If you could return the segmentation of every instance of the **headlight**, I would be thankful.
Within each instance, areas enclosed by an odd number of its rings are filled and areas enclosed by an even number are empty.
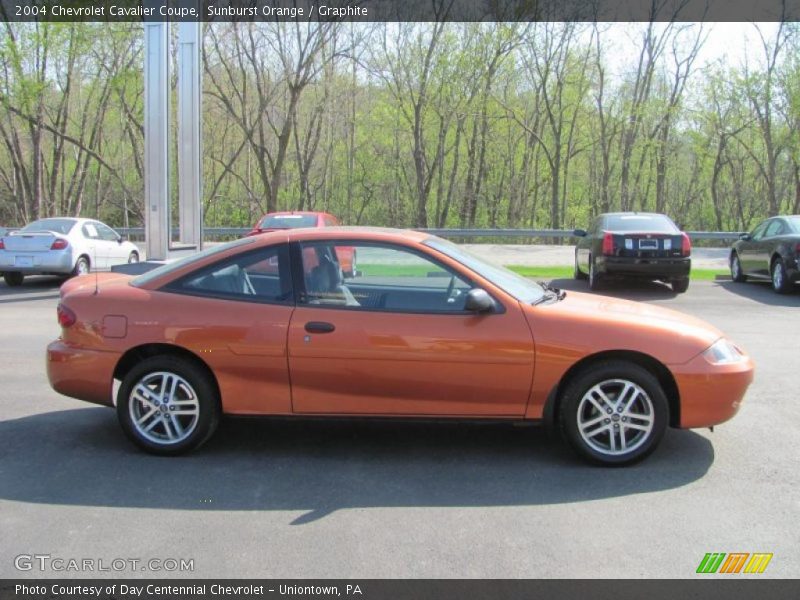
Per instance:
[[[721,365],[736,363],[745,359],[744,353],[729,340],[722,338],[713,344],[713,345],[703,352],[703,355],[710,364]]]

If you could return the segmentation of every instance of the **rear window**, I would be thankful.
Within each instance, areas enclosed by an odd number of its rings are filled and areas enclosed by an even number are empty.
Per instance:
[[[800,216],[791,216],[786,219],[788,223],[791,230],[795,233],[800,233]]]
[[[666,215],[638,214],[633,214],[629,215],[610,215],[606,217],[605,229],[609,231],[619,232],[623,231],[628,232],[635,232],[640,231],[644,232],[667,233],[680,233],[678,228]]]
[[[230,249],[254,243],[256,241],[254,237],[249,237],[218,245],[163,265],[145,273],[137,277],[131,281],[131,285],[138,287],[146,284],[153,280],[169,274],[176,270],[200,261],[210,256],[224,252]]]
[[[43,219],[30,223],[19,231],[22,233],[51,232],[67,235],[77,222],[73,219],[53,219]]]
[[[263,218],[259,225],[260,229],[291,229],[298,228],[315,227],[317,223],[317,215],[268,215]]]

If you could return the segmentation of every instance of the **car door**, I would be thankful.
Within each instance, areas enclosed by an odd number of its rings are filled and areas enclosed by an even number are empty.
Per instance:
[[[85,242],[85,252],[80,252],[88,255],[92,270],[103,269],[108,268],[108,261],[106,249],[102,244],[100,234],[94,222],[85,222],[80,229]]]
[[[464,311],[464,297],[473,284],[467,277],[448,269],[426,253],[393,243],[329,242],[300,243],[293,253],[293,261],[302,268],[296,271],[294,285],[302,288],[289,330],[288,347],[294,413],[373,415],[498,416],[523,416],[532,383],[534,357],[532,336],[518,303],[497,304],[497,310],[489,315]],[[359,257],[359,276],[345,284],[336,260],[338,246],[354,247]],[[313,267],[303,263],[310,247],[318,254]]]
[[[771,276],[770,269],[770,261],[771,253],[777,234],[778,236],[782,226],[780,219],[771,219],[768,224],[762,236],[754,243],[752,257],[753,265],[752,269],[754,274],[765,277]]]
[[[756,227],[750,235],[749,239],[743,240],[739,250],[739,256],[741,265],[744,272],[749,275],[763,275],[763,273],[759,273],[759,248],[766,231],[772,220],[765,220]]]
[[[107,267],[128,262],[127,250],[120,242],[120,236],[112,229],[103,223],[95,222],[94,224],[98,231],[106,255],[107,263]]]
[[[601,226],[602,217],[597,217],[592,223],[585,237],[580,238],[578,246],[578,256],[581,269],[584,273],[589,273],[590,264],[590,258],[594,241]]]

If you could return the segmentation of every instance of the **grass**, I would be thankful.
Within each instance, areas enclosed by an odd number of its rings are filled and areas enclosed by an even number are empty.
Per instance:
[[[410,265],[398,264],[359,264],[357,269],[365,275],[377,277],[427,277],[430,269],[427,265],[417,264]],[[547,280],[562,279],[571,279],[573,275],[573,266],[542,266],[506,265],[509,269],[527,278]],[[713,281],[718,275],[728,275],[728,271],[713,269],[692,269],[690,277],[693,280]]]
[[[545,266],[541,267],[518,265],[507,265],[507,268],[525,277],[535,279],[571,279],[573,276],[573,266]],[[715,279],[719,275],[728,275],[728,271],[713,269],[692,269],[689,277],[693,280],[701,280],[710,281]]]

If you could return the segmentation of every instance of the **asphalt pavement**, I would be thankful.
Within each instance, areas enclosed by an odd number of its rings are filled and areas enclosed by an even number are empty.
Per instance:
[[[0,285],[0,544],[0,577],[85,576],[93,573],[18,568],[19,556],[46,555],[54,559],[90,559],[109,567],[116,560],[192,560],[193,571],[141,570],[141,564],[102,576],[280,577],[284,578],[449,577],[533,578],[548,577],[691,577],[706,552],[766,552],[775,554],[762,577],[800,577],[800,462],[798,412],[800,293],[779,297],[765,285],[693,281],[687,294],[677,295],[661,284],[610,287],[606,293],[690,312],[719,327],[754,356],[757,376],[737,417],[713,431],[668,431],[660,448],[645,462],[626,469],[587,467],[541,428],[499,425],[297,422],[282,420],[228,420],[201,451],[181,458],[157,458],[140,453],[122,436],[113,411],[60,396],[49,387],[45,373],[45,345],[59,334],[56,318],[58,280],[32,277],[21,289]],[[569,290],[585,290],[585,283],[559,279],[554,284]]]

